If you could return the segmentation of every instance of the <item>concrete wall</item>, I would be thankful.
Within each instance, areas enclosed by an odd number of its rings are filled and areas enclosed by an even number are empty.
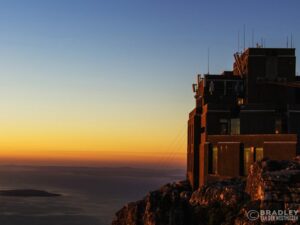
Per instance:
[[[274,81],[278,82],[293,81],[295,80],[295,72],[296,64],[295,49],[280,49],[258,48],[249,48],[241,57],[242,67],[246,68],[246,74],[245,74],[247,86],[247,103],[261,103],[284,104],[288,103],[293,104],[295,99],[287,98],[289,96],[293,96],[292,92],[295,91],[291,88],[280,87],[275,85],[265,85],[257,81],[265,80],[266,81]]]
[[[243,134],[270,134],[275,133],[275,110],[263,110],[249,109],[247,110],[241,110],[240,113],[240,133]]]
[[[200,168],[200,185],[204,184],[208,181],[216,180],[218,175],[219,178],[245,176],[244,169],[247,171],[249,168],[244,161],[244,154],[245,148],[250,148],[249,159],[248,157],[249,167],[255,160],[255,148],[258,147],[263,148],[263,157],[267,157],[271,159],[282,160],[288,160],[292,159],[296,156],[297,134],[264,134],[260,135],[208,135],[206,144],[202,153],[200,153],[200,165],[205,165],[206,169]],[[209,153],[213,146],[218,146],[218,158],[217,162],[218,170],[217,174],[208,174]]]
[[[258,135],[252,134],[254,135],[208,135],[207,137],[207,141],[211,143],[216,144],[219,142],[240,142],[244,144],[244,146],[247,146],[252,147],[250,146],[259,147],[263,147],[265,141],[266,142],[270,142],[275,141],[279,142],[286,141],[290,141],[297,142],[297,135],[295,134],[262,134]]]
[[[207,183],[208,177],[208,165],[209,161],[208,157],[209,147],[209,143],[205,143],[200,145],[200,157],[199,162],[200,160],[199,167],[199,185],[201,186]]]
[[[201,126],[201,117],[199,113],[199,109],[195,109],[190,113],[188,123],[188,130],[187,151],[187,178],[189,181],[192,187],[194,188],[198,187],[199,175],[199,148],[200,144]]]
[[[221,176],[239,176],[240,174],[240,164],[239,164],[241,156],[241,143],[239,142],[218,142],[217,147],[218,145],[218,174]]]
[[[277,160],[288,160],[293,159],[296,155],[296,146],[297,142],[293,141],[282,142],[278,142],[274,141],[275,142],[264,142],[263,148],[264,153],[264,157]]]

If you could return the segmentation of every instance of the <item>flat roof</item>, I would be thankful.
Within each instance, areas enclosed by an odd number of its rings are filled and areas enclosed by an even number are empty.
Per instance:
[[[295,56],[295,48],[248,48],[241,54],[256,55],[280,55],[291,56]]]
[[[235,75],[231,75],[215,74],[204,74],[205,79],[214,80],[240,80],[243,79],[239,76]]]

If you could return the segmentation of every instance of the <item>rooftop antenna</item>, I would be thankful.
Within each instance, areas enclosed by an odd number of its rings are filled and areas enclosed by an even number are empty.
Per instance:
[[[286,48],[290,47],[289,46],[289,37],[287,35],[286,44]]]
[[[208,72],[209,75],[210,65],[210,49],[208,48],[207,56],[208,62],[207,66]]]
[[[243,30],[243,47],[245,51],[245,39],[246,27],[244,23]]]
[[[252,29],[252,47],[254,47],[254,29]]]
[[[237,52],[239,52],[240,42],[240,31],[238,29],[238,47],[237,45],[238,49],[237,47]]]
[[[291,48],[293,48],[293,34],[291,32]]]

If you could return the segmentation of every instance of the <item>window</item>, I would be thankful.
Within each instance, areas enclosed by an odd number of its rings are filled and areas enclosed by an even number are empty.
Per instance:
[[[218,147],[216,146],[214,146],[210,144],[209,146],[208,163],[208,173],[211,174],[217,174],[217,170],[218,156]]]
[[[236,119],[231,119],[231,135],[236,135],[240,134],[240,119],[238,118],[234,118]]]
[[[280,134],[282,131],[282,123],[281,119],[276,119],[275,122],[275,134]]]
[[[223,134],[224,135],[229,133],[228,120],[226,119],[220,119],[220,134]]]
[[[209,144],[208,151],[208,173],[211,174],[212,174],[213,168],[212,169],[213,165],[212,167],[213,161],[213,155],[212,144]]]
[[[244,98],[238,98],[237,101],[238,106],[239,105],[243,105],[244,103]]]
[[[251,154],[253,153],[254,149],[254,147],[245,147],[244,150],[244,168],[243,173],[246,177],[248,175],[248,171],[251,164]]]
[[[217,169],[218,159],[218,148],[217,146],[213,146],[212,151],[212,172],[213,174],[217,174],[218,173]]]
[[[256,147],[255,150],[255,161],[259,161],[262,160],[263,156],[263,148],[261,147]]]

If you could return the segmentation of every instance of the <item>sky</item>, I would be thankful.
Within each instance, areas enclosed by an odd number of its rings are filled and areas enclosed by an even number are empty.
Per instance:
[[[100,165],[143,165],[147,164],[184,166],[186,154],[186,128],[188,113],[193,109],[194,101],[191,87],[197,73],[208,73],[207,53],[209,48],[210,56],[210,73],[218,73],[232,68],[234,52],[243,49],[243,35],[245,27],[245,48],[263,40],[265,47],[286,47],[287,39],[293,36],[293,45],[298,53],[299,40],[300,2],[296,0],[284,1],[267,0],[263,1],[229,1],[129,0],[96,1],[92,0],[58,0],[46,1],[0,0],[0,161],[12,163],[77,164]],[[238,47],[238,33],[240,38]]]

